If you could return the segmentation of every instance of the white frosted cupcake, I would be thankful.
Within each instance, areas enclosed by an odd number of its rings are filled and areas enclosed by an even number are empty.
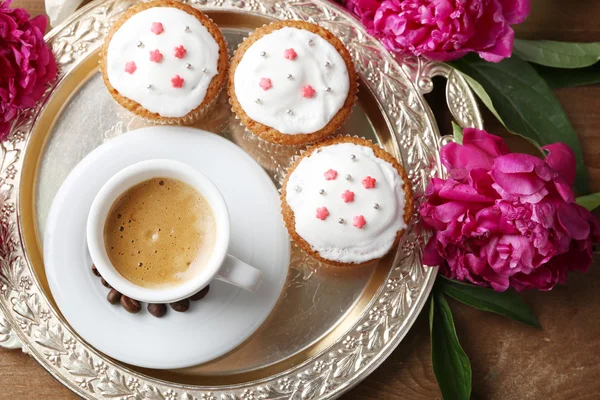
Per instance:
[[[219,29],[206,15],[192,7],[169,0],[157,0],[146,3],[141,3],[128,10],[115,24],[107,36],[102,50],[100,65],[104,81],[110,93],[119,104],[140,117],[154,122],[171,124],[190,123],[202,115],[217,97],[224,83],[228,61],[227,46]]]
[[[228,84],[228,91],[233,110],[246,128],[253,133],[270,142],[288,145],[296,145],[310,143],[334,134],[347,119],[356,100],[357,76],[350,55],[340,40],[327,30],[317,25],[301,21],[279,21],[258,29],[241,44],[232,58]]]
[[[413,208],[412,190],[405,172],[395,158],[368,140],[351,137],[338,137],[320,143],[309,148],[291,167],[283,184],[281,200],[283,217],[291,237],[299,247],[323,262],[339,266],[348,266],[362,264],[384,257],[398,242],[409,222]]]

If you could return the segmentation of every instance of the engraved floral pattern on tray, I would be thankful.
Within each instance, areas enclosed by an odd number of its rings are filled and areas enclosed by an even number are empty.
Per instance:
[[[433,269],[425,270],[420,259],[425,234],[414,221],[406,233],[394,260],[394,267],[368,309],[346,336],[315,357],[274,377],[233,387],[205,390],[201,387],[185,388],[180,385],[156,381],[116,364],[82,342],[58,316],[46,297],[25,258],[18,230],[18,218],[16,202],[22,157],[28,134],[54,87],[50,87],[36,109],[22,113],[13,124],[8,140],[0,145],[0,347],[14,347],[20,340],[23,350],[29,353],[64,384],[84,398],[96,398],[138,400],[201,400],[312,399],[337,397],[380,364],[400,341],[425,302],[435,274]],[[421,94],[431,90],[430,78],[435,74],[449,77],[447,92],[450,111],[462,125],[481,126],[481,119],[475,102],[463,79],[442,66],[415,59],[401,60],[400,65],[350,17],[333,4],[319,0],[281,2],[272,0],[189,0],[193,6],[210,9],[224,9],[258,13],[280,19],[299,19],[318,23],[335,33],[347,45],[364,80],[378,99],[387,108],[383,111],[393,123],[396,150],[408,173],[418,201],[429,178],[439,172],[439,160],[437,156],[440,140],[435,124]],[[109,0],[92,2],[69,22],[55,30],[47,37],[60,66],[59,77],[55,85],[76,65],[100,45],[111,23],[136,1],[128,0]],[[313,267],[308,264],[306,269],[297,271],[297,280],[310,279]]]

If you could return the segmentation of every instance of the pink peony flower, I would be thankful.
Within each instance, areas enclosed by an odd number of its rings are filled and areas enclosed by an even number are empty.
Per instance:
[[[424,250],[423,260],[426,265],[440,265],[440,270],[445,276],[502,291],[512,287],[519,291],[529,289],[550,290],[558,283],[565,283],[568,271],[576,269],[586,272],[592,261],[592,243],[600,240],[600,228],[597,221],[588,210],[576,204],[572,187],[575,177],[575,158],[569,147],[559,142],[542,148],[548,153],[544,160],[527,154],[510,153],[502,139],[483,131],[469,128],[464,130],[463,145],[449,143],[441,148],[441,159],[449,174],[449,179],[434,178],[427,189],[427,200],[420,207],[419,211],[425,223],[436,231]]]
[[[43,37],[47,23],[47,19],[41,15],[30,20],[30,15],[22,8],[8,8],[12,0],[0,1],[0,140],[6,140],[10,127],[10,123],[16,116],[19,110],[34,106],[43,94],[46,84],[55,78],[57,71],[56,63],[51,51],[44,41]]]
[[[432,60],[447,61],[459,58],[471,52],[476,52],[484,59],[491,62],[498,62],[512,55],[514,32],[510,25],[523,22],[530,12],[530,0],[384,0],[375,12],[373,24],[365,23],[369,32],[380,39],[388,50],[402,54],[422,55]],[[370,18],[374,0],[348,0],[347,7],[359,16],[361,20]]]

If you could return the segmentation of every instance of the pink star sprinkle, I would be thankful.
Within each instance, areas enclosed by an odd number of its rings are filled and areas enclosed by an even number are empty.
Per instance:
[[[287,60],[292,60],[296,59],[297,55],[297,54],[293,48],[289,48],[284,51],[284,58],[289,59]]]
[[[365,189],[371,189],[375,187],[376,179],[369,176],[367,176],[361,181]]]
[[[317,218],[321,220],[325,220],[329,215],[329,213],[326,207],[320,207],[316,209],[316,218]]]
[[[151,50],[150,53],[150,61],[159,63],[162,60],[163,56],[161,52],[157,49],[155,50]]]
[[[343,200],[346,203],[355,201],[354,200],[354,196],[355,196],[354,192],[347,190],[343,192],[341,196]]]
[[[357,227],[358,229],[362,229],[362,228],[366,223],[365,218],[361,215],[357,216],[354,216],[353,219],[353,226]]]
[[[151,30],[154,34],[158,35],[164,32],[164,29],[162,23],[158,22],[153,22],[151,26]]]
[[[312,98],[314,95],[316,91],[309,85],[304,85],[301,89],[302,96],[305,98]]]
[[[130,61],[125,63],[125,71],[130,74],[132,74],[136,71],[137,67],[135,63],[136,62]]]
[[[182,45],[175,47],[174,52],[174,56],[179,59],[182,59],[185,55],[187,51]]]
[[[272,83],[270,79],[268,78],[261,78],[259,84],[259,85],[262,89],[266,91],[272,87]]]
[[[328,180],[332,180],[336,179],[338,172],[332,169],[330,169],[324,173],[325,179]]]
[[[178,75],[175,75],[171,80],[172,86],[175,88],[181,88],[183,85],[184,81],[185,80]]]

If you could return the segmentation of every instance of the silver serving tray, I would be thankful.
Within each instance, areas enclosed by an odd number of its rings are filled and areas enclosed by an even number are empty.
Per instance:
[[[415,215],[395,254],[363,268],[335,268],[324,266],[294,247],[285,290],[271,316],[253,336],[234,351],[209,363],[187,369],[160,371],[139,369],[113,361],[81,340],[61,316],[52,299],[45,276],[40,237],[53,196],[71,169],[88,153],[107,139],[148,124],[128,114],[112,101],[98,72],[98,50],[110,26],[135,0],[95,0],[46,36],[60,65],[59,77],[36,108],[18,115],[7,141],[0,145],[0,347],[21,348],[72,391],[86,399],[187,400],[326,399],[337,397],[374,371],[400,342],[425,304],[437,270],[422,266],[421,254],[426,238]],[[190,3],[208,13],[223,31],[231,50],[255,28],[275,19],[297,19],[318,23],[337,35],[347,45],[362,80],[357,105],[341,133],[371,138],[397,157],[406,169],[418,202],[430,177],[440,174],[439,146],[444,141],[423,95],[433,90],[432,76],[447,77],[446,93],[448,109],[461,126],[481,127],[482,123],[477,105],[463,78],[444,65],[413,58],[396,60],[351,17],[334,3],[318,0],[280,2],[268,0],[197,0]],[[224,92],[214,112],[194,126],[221,134],[239,145],[263,166],[278,186],[292,157],[301,149],[271,145],[246,132],[232,115]]]

